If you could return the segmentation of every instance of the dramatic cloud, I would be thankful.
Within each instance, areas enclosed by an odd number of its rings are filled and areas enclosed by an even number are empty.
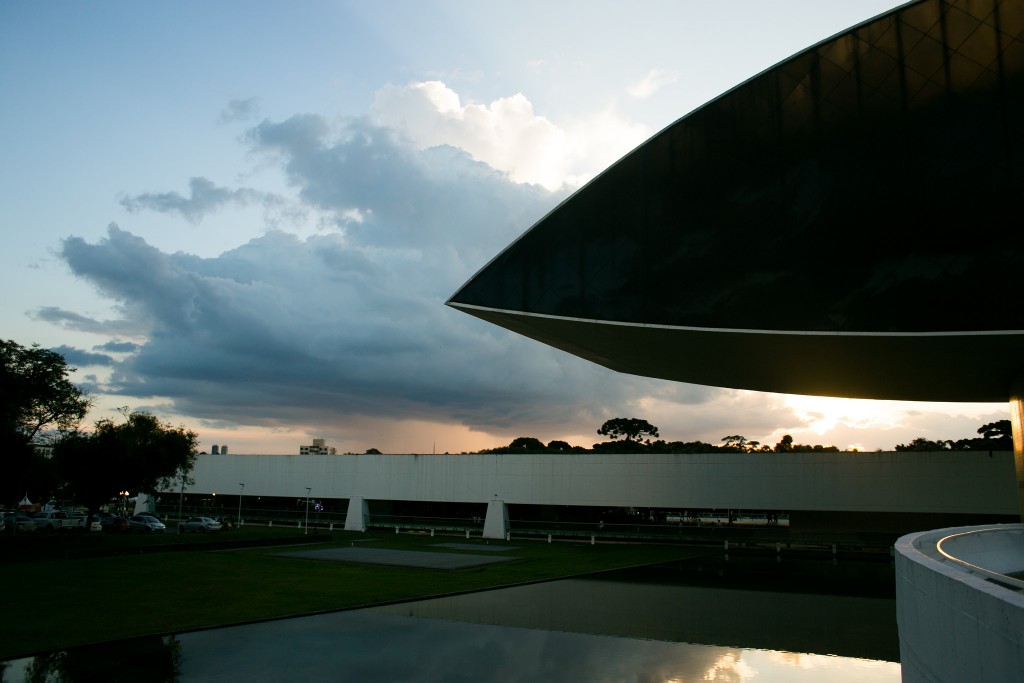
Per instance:
[[[148,341],[115,366],[107,391],[133,397],[166,396],[180,414],[246,424],[323,424],[354,417],[454,421],[484,431],[562,426],[582,419],[595,428],[650,390],[651,381],[616,375],[568,355],[508,333],[443,306],[444,301],[489,258],[562,198],[537,186],[518,184],[450,146],[420,151],[403,143],[388,130],[355,120],[335,129],[319,117],[297,116],[282,122],[263,122],[249,135],[255,151],[275,157],[304,202],[340,218],[359,211],[360,221],[348,221],[344,231],[305,238],[275,230],[214,258],[164,252],[113,224],[106,238],[93,245],[77,237],[65,240],[61,254],[75,274],[93,284],[124,311],[125,318],[146,326]],[[705,390],[669,388],[676,400]]]
[[[67,330],[103,335],[114,335],[135,336],[144,329],[137,322],[123,319],[101,321],[58,307],[43,307],[29,314],[33,319],[57,325]]]
[[[566,184],[576,186],[619,158],[646,138],[649,133],[641,126],[629,123],[607,111],[590,120],[577,122],[570,128],[562,128],[534,112],[531,102],[521,94],[495,100],[489,104],[463,104],[457,94],[440,81],[426,81],[403,86],[388,86],[377,92],[372,112],[378,121],[400,132],[421,148],[443,145],[453,145],[467,151],[472,157],[506,173],[514,182],[539,184],[554,191]]]
[[[114,364],[114,360],[110,355],[86,352],[66,345],[62,345],[51,349],[51,350],[63,356],[68,365],[75,367],[96,366],[110,366]]]
[[[448,297],[476,271],[567,196],[567,190],[549,191],[541,182],[519,183],[513,169],[526,169],[537,160],[516,157],[516,150],[552,145],[557,158],[584,129],[581,124],[568,133],[535,116],[526,100],[515,96],[487,106],[462,105],[454,93],[437,83],[385,91],[377,103],[389,102],[390,127],[368,119],[331,120],[309,113],[257,124],[243,138],[262,169],[279,169],[298,213],[314,214],[335,229],[309,233],[284,217],[272,226],[253,225],[251,241],[210,257],[165,251],[113,223],[103,240],[65,239],[59,254],[73,272],[113,303],[118,320],[102,321],[59,308],[41,308],[32,315],[71,330],[104,336],[94,355],[68,348],[81,365],[105,365],[104,373],[89,379],[91,391],[133,404],[150,403],[186,418],[201,420],[223,444],[239,426],[339,436],[341,449],[415,443],[420,452],[430,452],[436,425],[452,431],[565,439],[586,447],[599,440],[595,430],[610,417],[637,416],[657,424],[664,439],[716,442],[729,433],[773,443],[789,432],[800,443],[822,443],[812,432],[823,417],[793,408],[786,397],[695,386],[617,374],[443,306]],[[201,177],[193,178],[189,198],[173,193],[139,195],[124,202],[128,208],[169,212],[194,222],[216,209],[268,200],[253,190],[221,188]],[[930,434],[892,433],[890,444],[864,443],[857,438],[880,425],[841,415],[832,422],[833,432],[867,447],[892,445]],[[980,423],[959,433],[943,432],[942,439],[968,436]],[[913,424],[924,428],[932,415],[924,412]]]
[[[266,193],[247,188],[231,189],[216,186],[212,181],[202,177],[192,177],[189,183],[190,192],[188,198],[177,192],[155,193],[147,193],[123,198],[119,201],[129,212],[136,213],[142,210],[150,210],[162,213],[174,213],[178,214],[194,225],[200,223],[205,216],[228,205],[271,204],[280,203],[279,199]]]
[[[137,344],[132,342],[115,341],[111,341],[93,347],[94,350],[106,351],[112,353],[131,353],[136,351],[141,347]]]

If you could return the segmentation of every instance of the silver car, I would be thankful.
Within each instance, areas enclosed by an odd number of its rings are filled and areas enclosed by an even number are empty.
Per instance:
[[[192,531],[197,532],[204,532],[211,533],[220,531],[223,528],[221,523],[209,517],[191,517],[179,523],[179,530],[183,533]]]
[[[145,532],[165,532],[166,526],[160,520],[150,515],[140,514],[142,515],[135,515],[129,518],[129,527],[132,532],[136,531]]]

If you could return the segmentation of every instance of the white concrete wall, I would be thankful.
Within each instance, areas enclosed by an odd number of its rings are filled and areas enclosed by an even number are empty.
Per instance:
[[[902,538],[896,544],[897,617],[899,627],[903,683],[1004,683],[1024,680],[1024,595],[987,580],[942,557],[936,550],[936,543],[946,536],[967,531],[973,527],[959,527],[911,534]],[[1002,555],[1011,554],[1021,558],[1019,541],[1024,525],[999,525],[1008,532]],[[986,549],[972,548],[972,543],[962,544],[959,549],[967,551],[962,559],[974,564],[983,563],[992,548],[993,538],[982,542]]]
[[[237,495],[243,482],[245,495],[305,497],[309,486],[312,498],[362,498],[370,500],[401,500],[483,502],[499,499],[508,504],[572,505],[623,507],[777,509],[786,510],[1017,514],[1013,453],[935,453],[885,452],[873,453],[715,454],[402,455],[200,455],[193,475],[197,482],[185,491]]]

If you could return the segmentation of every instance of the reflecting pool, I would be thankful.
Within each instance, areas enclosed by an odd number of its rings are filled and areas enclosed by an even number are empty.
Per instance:
[[[900,680],[894,601],[890,595],[874,595],[874,572],[881,572],[881,586],[891,567],[822,566],[788,572],[792,587],[762,572],[738,576],[732,564],[712,563],[646,568],[386,606],[210,630],[65,652],[8,663],[2,681],[244,681],[477,682],[483,680],[537,682],[740,682],[896,682]]]

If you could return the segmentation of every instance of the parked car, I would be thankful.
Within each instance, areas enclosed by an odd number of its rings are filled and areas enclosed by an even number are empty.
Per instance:
[[[67,512],[60,510],[37,512],[32,516],[39,529],[43,531],[72,530],[84,530],[84,516],[80,517],[69,516]]]
[[[128,520],[129,526],[131,531],[150,532],[164,532],[166,527],[160,520],[155,517],[150,515],[141,514],[131,516]]]
[[[126,532],[131,530],[128,520],[112,513],[100,511],[93,516],[93,524],[99,523],[102,531],[111,532]]]
[[[179,531],[183,533],[190,532],[203,532],[212,533],[220,531],[224,526],[218,521],[208,517],[191,517],[179,523]]]
[[[76,520],[80,529],[91,531],[100,531],[100,526],[92,521],[89,517],[87,513],[79,510],[66,510],[67,515],[70,520]]]
[[[4,516],[7,531],[14,532],[34,532],[38,528],[34,520],[28,514],[21,512],[7,512]]]
[[[102,526],[104,531],[131,531],[131,526],[125,518],[120,515],[111,514],[110,512],[106,512],[99,518],[99,522]]]

